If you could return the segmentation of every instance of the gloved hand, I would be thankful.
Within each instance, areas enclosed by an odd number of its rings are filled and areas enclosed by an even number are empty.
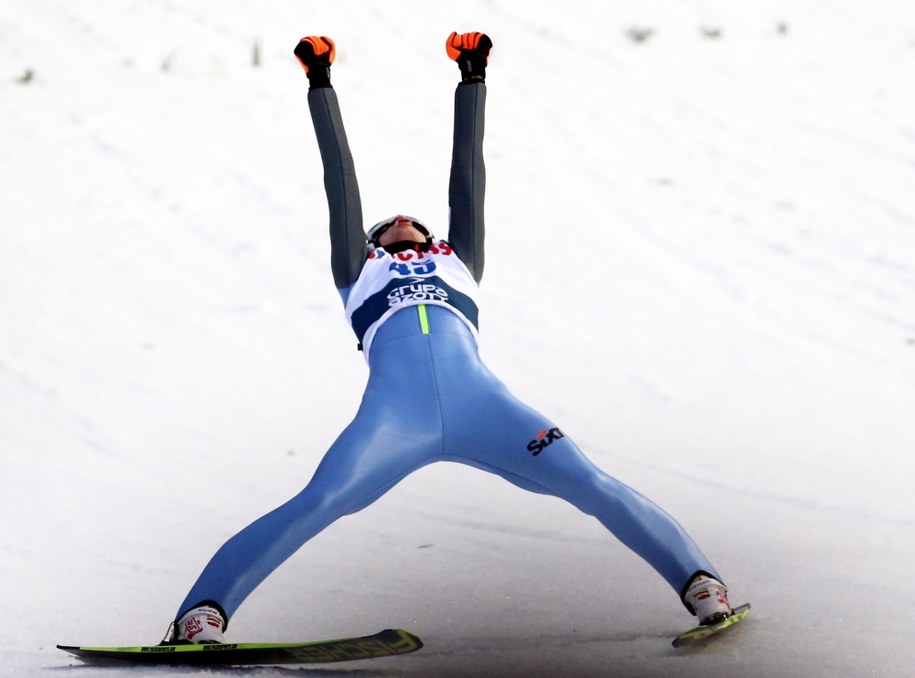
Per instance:
[[[301,39],[293,52],[303,67],[309,80],[311,89],[319,87],[330,87],[330,67],[335,57],[335,43],[327,36],[309,36]]]
[[[493,45],[491,40],[486,34],[479,32],[471,32],[460,34],[452,32],[446,41],[446,52],[451,59],[457,62],[462,75],[462,82],[485,80],[485,68],[488,62],[489,53]]]

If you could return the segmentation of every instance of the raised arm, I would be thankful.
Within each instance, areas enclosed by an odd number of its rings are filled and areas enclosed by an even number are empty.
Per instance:
[[[453,32],[445,44],[448,55],[458,63],[463,78],[455,93],[453,151],[449,187],[449,242],[460,259],[466,265],[477,282],[481,281],[484,265],[484,204],[486,175],[482,149],[483,145],[486,95],[485,70],[492,41],[484,34],[476,32],[459,35]]]
[[[359,276],[368,254],[368,246],[365,237],[360,196],[353,159],[349,148],[336,94],[330,83],[330,65],[333,61],[335,48],[330,38],[310,36],[301,40],[295,52],[306,71],[309,81],[308,103],[324,168],[324,185],[328,204],[331,247],[331,264],[335,286],[341,290],[351,287]]]

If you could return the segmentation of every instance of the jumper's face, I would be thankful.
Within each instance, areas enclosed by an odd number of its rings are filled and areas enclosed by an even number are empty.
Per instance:
[[[421,243],[426,242],[426,235],[421,232],[416,226],[412,218],[402,215],[397,215],[375,238],[378,245],[382,247],[397,242],[407,241]]]

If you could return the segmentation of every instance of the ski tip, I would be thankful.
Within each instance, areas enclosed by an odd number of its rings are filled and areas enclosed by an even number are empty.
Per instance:
[[[403,653],[415,651],[421,649],[424,645],[421,639],[415,634],[407,630],[399,629],[385,629],[376,635],[380,637],[387,634],[398,637],[403,646]]]

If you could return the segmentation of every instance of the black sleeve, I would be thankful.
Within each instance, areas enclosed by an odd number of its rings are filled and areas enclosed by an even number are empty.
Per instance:
[[[360,196],[353,159],[350,152],[335,91],[329,87],[309,89],[308,102],[324,169],[324,185],[328,203],[331,246],[331,265],[335,284],[338,289],[348,288],[356,281],[366,260],[368,249],[365,237]]]
[[[460,259],[466,265],[478,283],[482,277],[484,263],[484,201],[486,176],[482,150],[484,130],[486,87],[482,81],[458,85],[455,96],[454,132],[452,160],[449,188],[449,242]]]

